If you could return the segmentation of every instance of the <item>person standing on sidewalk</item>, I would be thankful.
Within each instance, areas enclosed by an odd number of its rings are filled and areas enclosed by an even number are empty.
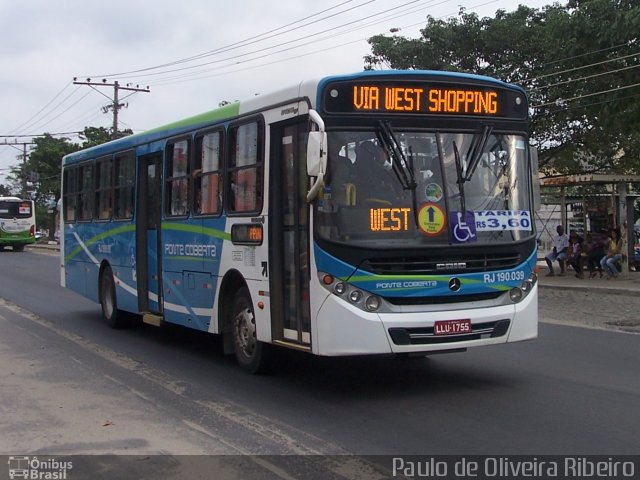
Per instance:
[[[556,229],[557,236],[553,237],[553,250],[544,258],[547,264],[549,269],[547,276],[554,276],[553,262],[557,260],[560,267],[560,275],[565,275],[565,261],[569,244],[569,238],[564,232],[562,225],[558,225]]]

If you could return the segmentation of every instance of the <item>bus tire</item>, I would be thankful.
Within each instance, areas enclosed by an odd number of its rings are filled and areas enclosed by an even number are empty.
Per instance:
[[[249,292],[246,286],[242,286],[237,292],[234,297],[231,318],[234,352],[239,365],[244,370],[251,373],[262,373],[266,371],[267,367],[267,353],[268,345],[262,342],[257,340],[255,316]]]
[[[23,244],[19,244],[17,245],[13,245],[13,250],[17,252],[21,252],[24,251],[25,247],[25,245]]]
[[[100,302],[102,309],[102,315],[107,324],[113,329],[123,328],[126,324],[123,312],[117,309],[117,300],[115,284],[111,268],[110,266],[106,266],[102,271],[99,288],[100,286]]]

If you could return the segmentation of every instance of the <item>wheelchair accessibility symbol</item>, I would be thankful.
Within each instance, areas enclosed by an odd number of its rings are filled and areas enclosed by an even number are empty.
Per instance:
[[[450,212],[450,220],[452,232],[452,239],[454,243],[460,243],[475,242],[477,238],[474,213],[467,211],[465,212]]]

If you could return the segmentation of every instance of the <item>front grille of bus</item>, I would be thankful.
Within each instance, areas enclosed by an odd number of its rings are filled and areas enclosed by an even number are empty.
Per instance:
[[[503,291],[492,291],[492,292],[473,294],[460,295],[434,296],[408,297],[396,297],[384,296],[384,299],[388,302],[394,305],[408,306],[415,305],[433,305],[483,301],[496,299],[506,293]]]
[[[496,321],[472,324],[472,332],[463,334],[445,335],[434,335],[434,331],[433,327],[414,328],[390,328],[389,333],[394,344],[399,345],[427,345],[447,343],[453,343],[472,340],[503,337],[507,332],[510,324],[510,320],[506,319]]]
[[[373,258],[367,259],[359,266],[363,270],[381,275],[406,274],[422,275],[475,273],[496,270],[506,270],[514,268],[521,264],[523,259],[517,251],[509,251],[511,252],[483,253],[478,254],[458,252],[453,256],[405,256],[386,258]]]

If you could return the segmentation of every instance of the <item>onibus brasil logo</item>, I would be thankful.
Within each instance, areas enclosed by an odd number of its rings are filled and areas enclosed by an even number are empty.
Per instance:
[[[48,480],[64,480],[68,478],[68,471],[74,467],[71,461],[60,461],[52,458],[40,459],[36,456],[32,457],[26,456],[9,456],[8,462],[9,470],[9,476],[10,480],[19,479]]]

